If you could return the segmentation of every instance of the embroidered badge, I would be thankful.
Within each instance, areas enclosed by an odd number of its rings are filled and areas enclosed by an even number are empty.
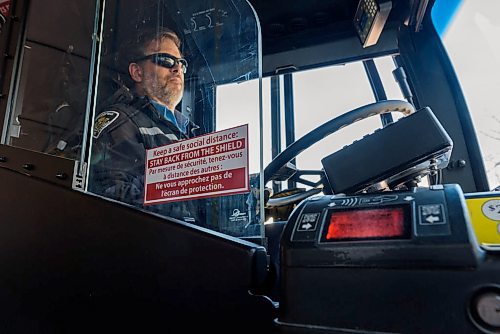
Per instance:
[[[102,131],[111,124],[118,118],[119,114],[118,112],[114,111],[107,111],[100,113],[97,117],[94,124],[93,131],[93,137],[97,139],[102,132]]]

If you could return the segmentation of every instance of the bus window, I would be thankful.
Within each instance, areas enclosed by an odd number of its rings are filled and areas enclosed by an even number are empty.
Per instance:
[[[259,97],[254,95],[259,91],[255,89],[259,82],[253,81],[217,86],[217,106],[218,110],[216,122],[218,128],[230,128],[242,123],[249,124],[250,129],[249,138],[251,138],[251,145],[258,149],[260,142],[260,132],[264,133],[263,140],[263,163],[265,167],[271,160],[270,126],[271,122],[270,117],[270,79],[266,78],[262,80],[263,126],[262,131],[259,126],[260,122],[259,115],[250,111],[255,107],[250,104],[244,105],[240,102],[244,100],[253,101],[258,101]],[[249,162],[250,173],[258,173],[260,166],[259,167],[260,159],[256,159]]]
[[[92,43],[93,23],[95,11],[95,2],[34,1],[29,8],[25,34],[17,68],[17,79],[11,92],[8,114],[9,120],[1,142],[17,147],[78,160],[81,152],[83,128],[88,89]],[[62,26],[65,30],[66,34],[59,34]]]
[[[367,104],[375,102],[375,98],[362,62],[355,62],[346,64],[293,73],[293,109],[295,128],[295,139],[300,138],[318,126],[348,111]],[[296,158],[296,166],[301,170],[322,170],[321,158],[330,154],[382,126],[380,118],[371,117],[345,128],[315,144],[313,149],[306,150]],[[380,76],[387,99],[403,99],[401,92],[392,75],[395,66],[391,56],[387,56],[375,59],[375,65]],[[314,182],[319,178],[304,176]],[[282,149],[286,147],[286,141],[283,137],[282,144]],[[402,117],[395,112],[394,119]],[[281,132],[285,132],[284,126]],[[283,104],[282,110],[286,109]]]
[[[294,84],[296,137],[299,138],[319,125],[347,111],[375,101],[363,67],[362,63],[351,63],[341,66],[336,66],[298,73],[294,77]],[[306,151],[297,157],[297,167],[303,169],[321,169],[321,158],[330,154],[366,134],[375,129],[381,127],[380,119],[375,116],[343,129],[319,142],[314,149]],[[311,85],[312,81],[316,84]]]
[[[263,79],[263,131],[264,136],[263,145],[263,161],[265,166],[272,160],[272,131],[278,131],[280,139],[278,153],[287,146],[286,135],[286,117],[293,117],[295,126],[294,138],[298,139],[316,127],[347,111],[369,103],[376,102],[362,62],[333,66],[287,74],[291,77],[292,91],[286,91],[284,75]],[[321,170],[321,158],[341,148],[382,126],[380,118],[374,117],[361,121],[338,132],[316,144],[314,148],[303,152],[296,159],[296,166],[301,170]],[[243,84],[235,84],[219,86],[217,92],[218,106],[217,125],[233,126],[243,118],[250,123],[258,123],[257,115],[247,112],[239,102],[244,98],[250,97],[253,91],[251,86],[257,83],[250,82]],[[392,56],[385,56],[374,59],[375,65],[379,74],[387,99],[404,100],[403,95],[392,74],[395,68]],[[277,88],[275,93],[279,115],[271,129],[272,97],[272,92],[271,80],[275,80]],[[258,161],[250,161],[250,170],[258,170]],[[285,99],[293,98],[293,108],[286,105]],[[303,177],[314,182],[318,179],[312,175]],[[393,113],[392,118],[396,120],[403,116],[398,113]],[[235,110],[241,111],[236,114]],[[286,188],[285,183],[281,186]],[[256,134],[251,137],[256,138]]]
[[[441,36],[460,82],[470,112],[474,122],[490,186],[495,187],[500,185],[500,137],[498,129],[500,128],[500,119],[498,115],[497,100],[500,89],[500,79],[498,75],[500,71],[500,48],[497,42],[500,31],[500,20],[496,14],[500,11],[500,3],[494,0],[474,1],[455,1],[441,0],[436,2],[432,14],[433,22]]]
[[[393,58],[389,56],[382,57],[376,58],[375,57],[374,61],[378,69],[387,98],[393,100],[404,100],[404,97],[394,77],[393,72],[396,67]],[[393,117],[402,116],[398,113],[393,113]]]

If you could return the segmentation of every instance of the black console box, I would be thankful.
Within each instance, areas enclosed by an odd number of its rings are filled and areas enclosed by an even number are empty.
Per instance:
[[[330,185],[334,193],[343,193],[350,194],[358,192],[377,182],[387,181],[389,184],[427,173],[431,159],[436,159],[438,168],[446,167],[453,144],[451,139],[437,119],[429,108],[424,108],[383,128],[322,159],[322,163]]]

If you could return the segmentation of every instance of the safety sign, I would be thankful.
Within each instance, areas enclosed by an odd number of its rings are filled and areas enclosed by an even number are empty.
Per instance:
[[[144,204],[147,205],[217,196],[224,196],[249,192],[248,154],[248,125],[243,125],[238,127],[216,132],[152,149],[147,151],[146,155],[145,178],[145,189]]]

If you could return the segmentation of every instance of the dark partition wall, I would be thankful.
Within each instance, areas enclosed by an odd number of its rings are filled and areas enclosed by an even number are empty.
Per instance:
[[[0,201],[2,205],[0,227],[0,332],[5,333],[51,333],[100,332],[104,329],[117,333],[122,331],[145,332],[153,329],[168,332],[174,328],[197,328],[201,325],[211,329],[233,328],[236,333],[241,327],[269,332],[275,312],[271,302],[262,296],[251,295],[251,291],[262,285],[266,278],[266,254],[263,247],[212,232],[180,222],[170,221],[88,195],[72,191],[31,178],[5,169],[0,169]]]

